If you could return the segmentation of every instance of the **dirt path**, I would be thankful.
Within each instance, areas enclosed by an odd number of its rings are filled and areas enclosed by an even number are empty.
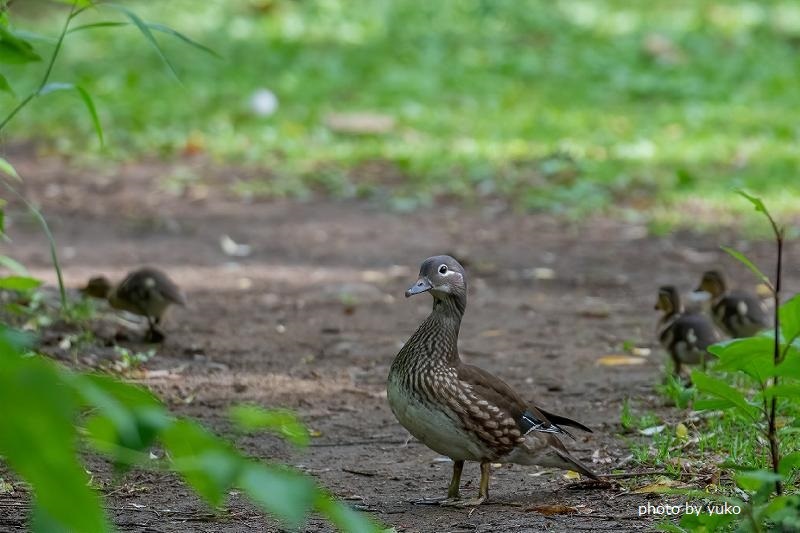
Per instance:
[[[27,194],[41,202],[50,218],[63,258],[67,282],[75,287],[98,270],[117,277],[135,265],[152,264],[166,269],[186,291],[191,305],[173,312],[167,321],[168,338],[146,369],[170,371],[143,380],[179,413],[197,418],[220,432],[227,432],[226,407],[242,401],[294,409],[318,435],[309,449],[298,452],[269,434],[239,438],[237,443],[253,456],[289,462],[309,472],[332,491],[401,531],[628,531],[653,528],[636,514],[643,497],[608,491],[571,490],[563,475],[515,465],[494,469],[491,487],[492,503],[471,511],[412,505],[413,499],[444,494],[452,466],[409,437],[391,414],[385,398],[385,381],[393,356],[430,309],[429,298],[403,299],[403,290],[414,280],[419,261],[430,255],[449,252],[464,260],[470,275],[469,303],[460,343],[463,359],[492,371],[547,408],[581,420],[596,431],[569,445],[576,455],[602,472],[610,471],[630,454],[620,433],[619,414],[624,398],[634,398],[638,407],[670,414],[652,389],[662,376],[663,359],[658,349],[640,366],[598,367],[597,357],[620,352],[623,340],[651,343],[656,316],[652,310],[657,285],[672,282],[689,291],[704,268],[724,264],[739,283],[751,280],[716,250],[719,241],[747,247],[756,258],[769,259],[769,245],[738,242],[732,235],[648,237],[643,227],[600,219],[568,226],[545,216],[515,214],[495,205],[464,210],[446,206],[407,215],[389,213],[381,205],[346,203],[241,203],[226,197],[214,184],[198,198],[191,191],[179,197],[161,192],[155,178],[165,172],[159,165],[130,167],[120,176],[66,174],[56,161],[33,161],[18,166],[26,178]],[[231,494],[228,516],[213,517],[174,477],[137,471],[107,493],[114,519],[122,531],[227,531],[276,530],[276,525],[258,514],[238,493]],[[9,230],[15,241],[9,252],[43,278],[52,280],[45,243],[32,222],[18,215]],[[580,515],[547,517],[524,509],[553,502],[578,507]],[[223,234],[253,247],[250,256],[235,259],[224,254],[219,243]],[[466,466],[464,493],[477,492],[477,465]],[[307,531],[330,530],[322,520],[311,519]],[[789,269],[789,289],[797,289],[798,271]],[[98,479],[105,479],[106,466],[92,462]],[[786,263],[798,265],[796,252]],[[0,501],[20,501],[4,495]]]

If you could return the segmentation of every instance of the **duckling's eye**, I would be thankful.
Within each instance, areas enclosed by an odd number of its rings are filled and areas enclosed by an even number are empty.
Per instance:
[[[443,264],[438,268],[438,272],[443,275],[447,273],[448,269],[448,267],[444,264]]]

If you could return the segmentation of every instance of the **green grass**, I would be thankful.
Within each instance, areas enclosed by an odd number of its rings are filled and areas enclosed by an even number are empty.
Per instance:
[[[646,212],[657,230],[689,218],[728,222],[743,206],[731,200],[730,189],[743,186],[761,195],[779,215],[799,209],[787,191],[797,191],[800,130],[800,7],[796,2],[654,0],[649,2],[513,0],[421,3],[408,0],[239,0],[207,1],[126,2],[146,20],[167,24],[216,50],[224,59],[217,60],[164,35],[156,35],[184,81],[179,85],[134,27],[91,30],[70,35],[53,80],[79,81],[95,96],[110,148],[95,158],[179,157],[188,143],[201,147],[215,161],[264,170],[267,177],[237,185],[241,194],[301,196],[320,189],[337,196],[392,194],[396,207],[411,207],[447,195],[474,201],[490,194],[513,199],[519,207],[577,214],[622,206]],[[25,110],[13,123],[5,138],[42,137],[53,139],[59,152],[76,153],[96,144],[91,121],[72,94],[53,94]],[[358,135],[338,133],[325,125],[327,114],[371,111],[393,117],[396,126],[385,134]],[[17,15],[17,25],[54,36],[63,13],[52,7],[34,16],[34,7]],[[267,118],[252,115],[248,98],[259,88],[270,88],[281,102],[277,113]],[[12,66],[2,66],[18,95],[34,85],[40,73]],[[396,179],[377,179],[363,168],[377,159]],[[103,9],[85,20],[121,20],[114,12]],[[0,110],[12,106],[12,98],[1,96]]]

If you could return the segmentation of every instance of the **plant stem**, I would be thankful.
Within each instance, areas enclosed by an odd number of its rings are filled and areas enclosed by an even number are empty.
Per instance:
[[[48,240],[51,257],[57,277],[59,289],[60,300],[62,312],[67,310],[67,303],[66,292],[61,269],[56,250],[55,240],[47,222],[39,210],[19,192],[4,179],[0,179],[0,182],[26,205],[38,220]]]
[[[83,11],[83,9],[76,11],[77,2],[71,6],[69,15],[66,19],[44,74],[40,83],[37,89],[22,100],[0,123],[0,131],[8,124],[19,111],[23,108],[35,97],[39,94],[46,85],[49,79],[57,57],[60,51],[70,23],[76,15]]]
[[[777,259],[775,284],[773,293],[774,307],[774,363],[776,367],[781,361],[780,320],[780,297],[782,270],[782,259],[784,234],[783,229],[778,227],[770,216],[769,218],[775,234],[777,249]],[[779,475],[780,451],[779,442],[777,434],[777,397],[773,395],[768,416],[768,438],[770,446],[770,452],[773,472]],[[775,491],[777,495],[782,495],[782,484],[779,478],[775,483]],[[778,385],[779,378],[775,376],[772,380],[773,385]]]

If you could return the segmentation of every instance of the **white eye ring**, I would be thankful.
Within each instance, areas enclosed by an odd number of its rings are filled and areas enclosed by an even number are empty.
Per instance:
[[[438,268],[438,272],[442,275],[446,274],[448,272],[448,268],[447,265],[443,264]]]

